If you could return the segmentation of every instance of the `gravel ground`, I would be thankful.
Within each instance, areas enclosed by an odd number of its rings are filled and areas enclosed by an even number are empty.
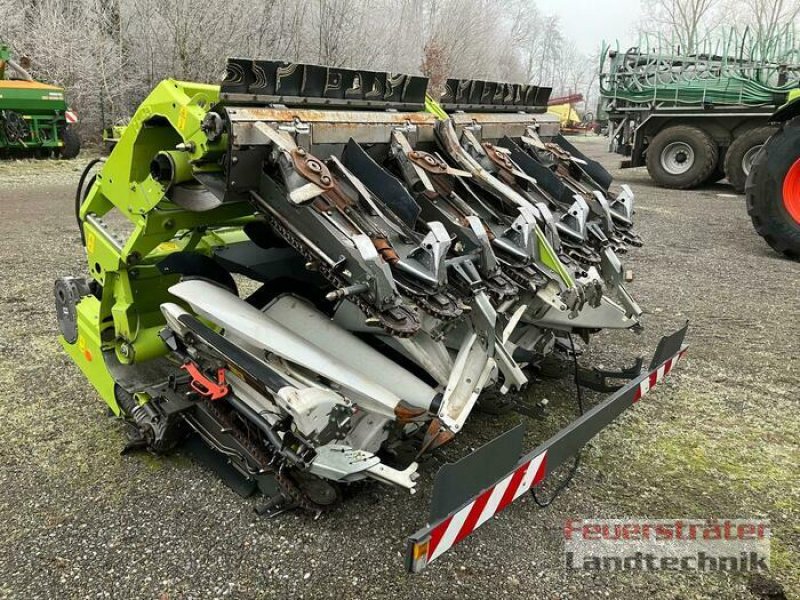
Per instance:
[[[401,557],[405,536],[424,523],[435,464],[427,465],[421,491],[416,497],[373,485],[318,521],[297,513],[266,521],[253,515],[254,500],[238,498],[212,474],[180,454],[160,459],[144,454],[120,456],[125,432],[106,413],[99,397],[58,347],[52,301],[52,281],[62,275],[83,273],[85,266],[71,208],[74,186],[85,159],[68,162],[19,162],[0,165],[0,430],[0,598],[343,598],[414,598],[522,596],[544,598],[800,598],[800,452],[798,448],[798,331],[799,265],[779,258],[755,235],[744,211],[744,199],[721,185],[690,193],[656,189],[641,170],[615,171],[618,181],[632,184],[638,198],[638,230],[647,244],[625,259],[636,275],[630,289],[646,311],[645,332],[638,336],[627,332],[605,333],[595,339],[584,360],[611,366],[652,350],[659,336],[691,319],[689,356],[670,380],[604,432],[588,447],[572,485],[547,509],[538,509],[529,498],[522,499],[417,577],[404,574]],[[769,518],[773,527],[772,574],[757,580],[731,575],[602,574],[568,571],[563,568],[561,526],[568,517]],[[554,418],[528,426],[530,447],[566,422],[575,408],[569,384],[547,381],[530,393],[550,399]],[[519,419],[475,416],[451,452],[477,446]],[[599,140],[586,138],[576,142],[610,167],[618,163]]]

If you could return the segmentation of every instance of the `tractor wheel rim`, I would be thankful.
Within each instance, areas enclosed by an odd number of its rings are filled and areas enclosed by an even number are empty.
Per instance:
[[[684,142],[673,142],[665,146],[662,151],[660,159],[662,168],[668,173],[672,175],[680,175],[685,173],[694,166],[695,156],[694,151],[690,145]]]
[[[748,176],[752,168],[752,166],[756,156],[763,146],[763,144],[759,144],[754,146],[747,150],[744,155],[742,159],[742,169],[745,175]]]
[[[798,225],[800,225],[800,157],[792,165],[787,172],[783,182],[783,201],[785,209]]]

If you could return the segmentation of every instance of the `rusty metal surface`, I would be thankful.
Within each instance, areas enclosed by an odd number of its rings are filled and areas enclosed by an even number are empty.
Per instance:
[[[505,136],[518,137],[525,134],[526,128],[537,125],[537,117],[541,116],[528,113],[455,113],[450,116],[457,131],[459,131],[468,126],[480,126],[480,132],[475,135],[480,139],[500,139]]]
[[[494,145],[488,142],[482,142],[482,146],[487,156],[498,168],[496,175],[499,179],[508,185],[516,185],[515,172],[519,173],[507,153],[499,151]]]
[[[394,264],[399,261],[399,256],[386,238],[372,237],[372,243],[378,252],[387,263]]]
[[[482,124],[490,124],[494,123],[501,124],[520,124],[533,125],[541,115],[536,115],[528,113],[454,113],[450,116],[456,125],[463,125],[475,123]]]
[[[274,107],[239,107],[227,109],[227,114],[232,122],[248,121],[291,122],[298,120],[308,123],[345,123],[368,124],[385,124],[402,125],[407,123],[434,126],[436,119],[434,115],[424,112],[361,111],[345,110],[329,110],[309,109],[293,107],[280,108]]]
[[[427,113],[413,112],[409,113],[360,111],[325,111],[309,109],[283,108],[239,108],[228,110],[236,141],[240,144],[254,144],[263,143],[255,129],[256,123],[271,123],[278,127],[306,127],[310,135],[312,144],[345,144],[352,138],[361,143],[389,143],[392,131],[398,128],[414,128],[418,142],[433,142],[434,138],[435,117]]]
[[[408,159],[421,168],[433,174],[446,174],[448,171],[448,165],[432,154],[422,151],[413,150],[407,153]]]
[[[325,190],[333,189],[334,183],[329,170],[323,162],[301,148],[295,148],[290,152],[295,170],[304,178]]]
[[[545,143],[544,145],[546,149],[558,158],[564,161],[570,162],[571,158],[570,153],[566,151],[556,144],[554,143]]]
[[[514,171],[514,166],[510,158],[506,152],[501,152],[492,144],[488,142],[485,142],[481,144],[489,159],[502,170],[510,172]]]

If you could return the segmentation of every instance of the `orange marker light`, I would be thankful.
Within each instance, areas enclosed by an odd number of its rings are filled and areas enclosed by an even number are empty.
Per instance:
[[[415,561],[427,556],[429,545],[429,540],[415,544],[413,548],[413,558]]]

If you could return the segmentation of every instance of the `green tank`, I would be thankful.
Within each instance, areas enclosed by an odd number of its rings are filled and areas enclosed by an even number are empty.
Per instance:
[[[0,158],[16,158],[57,156],[68,159],[76,157],[80,150],[80,140],[75,127],[79,117],[68,107],[63,88],[35,81],[23,65],[13,60],[9,48],[0,42]]]

